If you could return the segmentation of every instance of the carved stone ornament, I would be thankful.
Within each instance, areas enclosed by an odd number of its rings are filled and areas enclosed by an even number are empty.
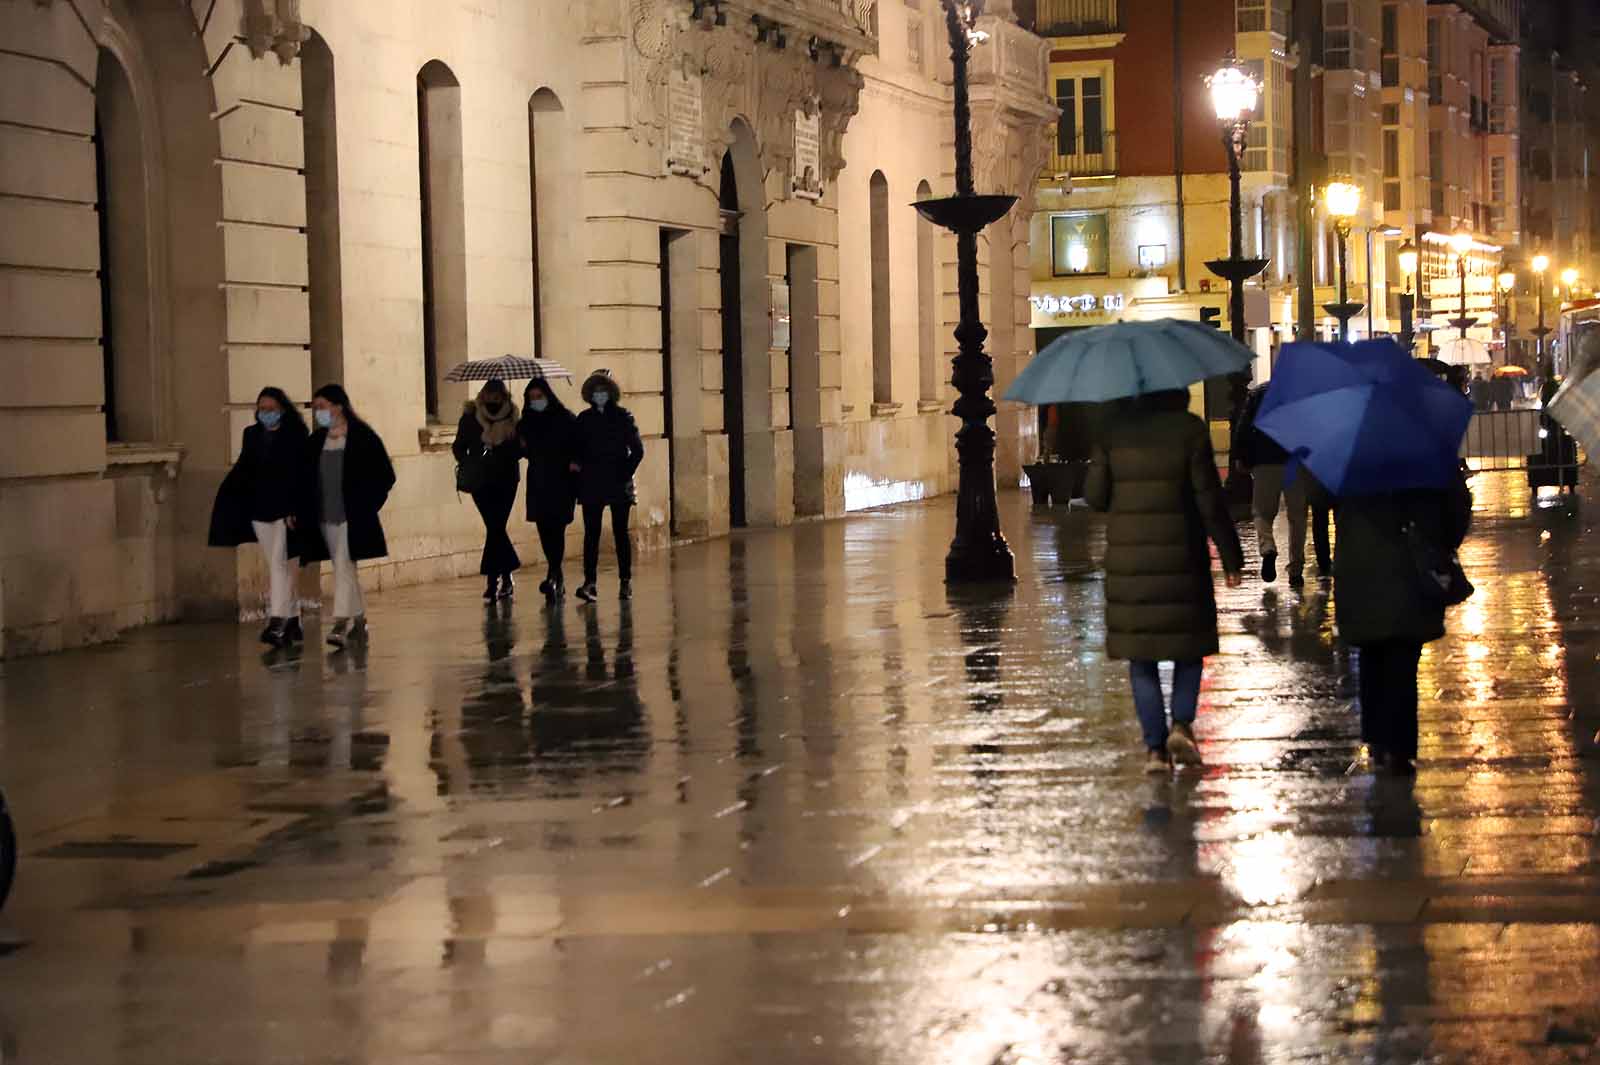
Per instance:
[[[630,128],[634,139],[661,149],[664,169],[714,185],[720,160],[730,145],[736,118],[750,124],[765,171],[780,173],[784,190],[795,190],[796,115],[816,119],[817,175],[803,191],[820,195],[820,183],[833,180],[844,165],[841,151],[844,131],[858,108],[862,78],[851,64],[863,53],[864,26],[876,27],[876,0],[803,0],[781,5],[765,0],[628,0]],[[696,89],[702,131],[697,143],[688,128]]]
[[[1001,18],[993,2],[977,26],[989,34],[987,42],[974,50],[972,73],[972,124],[974,180],[977,192],[1013,194],[1021,198],[1010,214],[1013,225],[1027,226],[1038,178],[1049,156],[1050,142],[1059,112],[1046,93],[1049,43],[1025,30],[1008,14]]]
[[[269,51],[273,52],[284,66],[290,63],[298,56],[302,43],[309,37],[309,31],[300,18],[300,0],[245,0],[242,31],[243,38],[253,57],[262,58]]]

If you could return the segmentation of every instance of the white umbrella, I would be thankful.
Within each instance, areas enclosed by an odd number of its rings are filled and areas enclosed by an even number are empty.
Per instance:
[[[1489,366],[1493,361],[1492,355],[1488,347],[1479,341],[1459,336],[1441,344],[1437,357],[1445,363],[1461,366]]]

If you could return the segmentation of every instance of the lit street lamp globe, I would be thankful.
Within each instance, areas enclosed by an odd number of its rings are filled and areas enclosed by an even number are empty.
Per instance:
[[[1334,220],[1347,226],[1360,212],[1362,197],[1361,185],[1346,181],[1334,181],[1327,186],[1324,193],[1325,204],[1329,214]]]
[[[1531,262],[1531,267],[1534,272],[1539,275],[1543,275],[1548,269],[1550,265],[1550,259],[1548,255],[1540,253],[1534,256]]]
[[[1561,277],[1563,284],[1570,290],[1576,283],[1579,277],[1579,272],[1574,268],[1569,267],[1562,272]]]
[[[1463,257],[1472,249],[1474,242],[1471,233],[1463,230],[1454,233],[1449,239],[1450,245],[1457,255]]]
[[[1397,252],[1398,265],[1402,275],[1408,278],[1415,276],[1419,265],[1419,251],[1415,244],[1408,240],[1400,246]]]
[[[1498,283],[1500,291],[1505,292],[1509,292],[1514,288],[1516,281],[1516,275],[1513,271],[1507,270],[1501,273],[1498,277]]]
[[[1206,79],[1211,95],[1213,106],[1219,121],[1226,124],[1240,123],[1247,120],[1255,111],[1260,92],[1260,85],[1248,71],[1236,62],[1229,62]]]

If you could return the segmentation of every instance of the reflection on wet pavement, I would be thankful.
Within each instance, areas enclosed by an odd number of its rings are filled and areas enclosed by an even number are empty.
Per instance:
[[[1354,661],[1336,645],[1329,589],[1223,592],[1224,653],[1209,669],[1198,728],[1207,770],[1166,780],[1145,778],[1124,668],[1102,658],[1100,529],[1091,516],[1006,502],[1021,578],[1014,594],[947,594],[941,578],[952,508],[943,500],[679,548],[644,565],[633,600],[551,612],[531,598],[485,611],[468,583],[399,590],[374,600],[371,650],[261,655],[248,630],[205,624],[146,630],[115,646],[5,664],[0,680],[0,776],[24,834],[21,881],[0,927],[0,1062],[131,1063],[786,1062],[1503,1062],[1600,1059],[1600,761],[1595,760],[1600,549],[1581,510],[1533,506],[1512,479],[1477,478],[1480,523],[1463,556],[1479,590],[1423,661],[1423,768],[1412,786],[1355,767]]]

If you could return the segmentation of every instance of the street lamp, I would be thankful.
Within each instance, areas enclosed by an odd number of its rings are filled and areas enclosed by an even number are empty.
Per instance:
[[[1579,278],[1579,273],[1576,268],[1568,267],[1561,273],[1561,279],[1567,291],[1567,302],[1570,303],[1574,301],[1574,288]]]
[[[1517,279],[1515,272],[1507,268],[1498,275],[1498,288],[1501,295],[1501,317],[1504,361],[1508,366],[1511,362],[1511,294]]]
[[[1324,203],[1333,222],[1337,238],[1338,282],[1338,303],[1324,305],[1324,309],[1339,320],[1339,340],[1348,344],[1348,321],[1363,309],[1363,305],[1348,302],[1348,265],[1347,244],[1353,221],[1361,210],[1362,188],[1353,182],[1333,181],[1324,189]]]
[[[1537,352],[1540,374],[1546,374],[1545,349],[1545,338],[1551,331],[1545,322],[1545,275],[1550,265],[1549,255],[1541,253],[1534,256],[1530,265],[1536,277],[1537,299],[1537,325],[1534,331],[1537,341]]]
[[[1478,319],[1467,315],[1467,273],[1466,268],[1467,256],[1474,245],[1474,240],[1470,232],[1462,230],[1453,234],[1449,239],[1449,243],[1457,258],[1458,277],[1460,288],[1460,316],[1449,323],[1460,331],[1461,338],[1465,341],[1468,329],[1476,324]]]
[[[1246,258],[1243,254],[1242,184],[1242,162],[1247,143],[1249,124],[1257,105],[1261,87],[1252,74],[1230,55],[1218,70],[1206,78],[1216,116],[1221,124],[1223,142],[1228,161],[1230,185],[1230,241],[1228,258],[1208,261],[1206,265],[1213,274],[1228,281],[1230,328],[1233,338],[1242,345],[1246,343],[1246,321],[1243,282],[1265,271],[1269,261],[1264,258]],[[1230,378],[1231,420],[1236,420],[1248,388],[1249,373],[1238,373]]]
[[[1409,238],[1400,247],[1397,252],[1398,266],[1405,279],[1405,290],[1400,296],[1401,332],[1401,343],[1409,355],[1413,351],[1415,342],[1414,314],[1415,308],[1415,295],[1413,291],[1413,280],[1419,267],[1419,250]]]
[[[987,334],[981,317],[976,234],[1005,216],[1017,201],[1015,196],[974,194],[968,64],[971,50],[988,36],[975,25],[983,0],[942,0],[951,50],[954,98],[955,196],[921,201],[913,205],[924,218],[956,234],[959,322],[955,331],[959,351],[953,361],[952,382],[959,394],[952,411],[963,423],[956,435],[959,469],[956,527],[946,562],[946,583],[1009,583],[1015,580],[1014,557],[1000,529],[994,471],[995,434],[988,422],[997,410],[989,391],[993,381],[993,362],[983,347]]]

